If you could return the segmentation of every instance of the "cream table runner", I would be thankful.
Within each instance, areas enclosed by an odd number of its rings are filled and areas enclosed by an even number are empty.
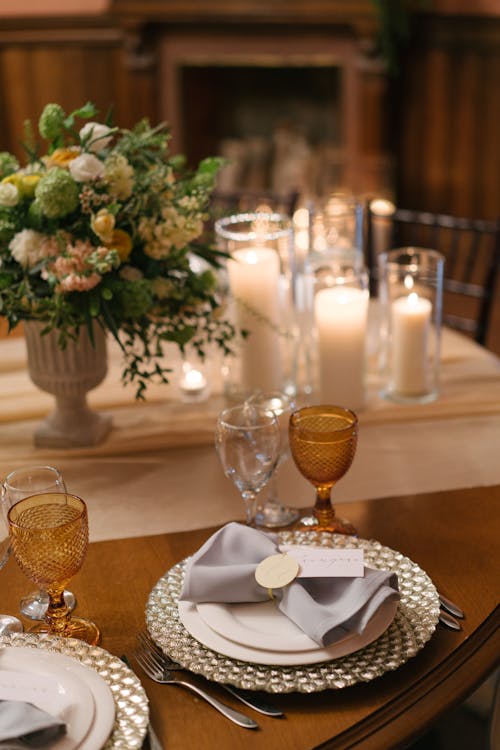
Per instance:
[[[153,534],[220,524],[243,516],[241,499],[229,480],[224,477],[213,447],[213,431],[217,414],[224,405],[219,376],[220,360],[212,358],[214,390],[209,400],[201,404],[181,403],[176,385],[151,387],[147,402],[134,402],[134,391],[120,384],[120,353],[113,341],[109,347],[110,368],[104,383],[88,395],[90,406],[112,414],[114,428],[105,443],[97,447],[59,451],[34,448],[31,437],[38,421],[53,408],[53,397],[38,390],[29,379],[23,338],[0,340],[0,470],[3,475],[15,467],[47,462],[58,466],[63,472],[70,490],[88,502],[92,540]],[[360,445],[351,470],[334,490],[334,500],[346,501],[500,483],[499,441],[500,437],[500,359],[457,333],[443,330],[441,393],[437,402],[424,405],[397,405],[381,399],[378,394],[380,384],[371,362],[367,408],[360,413]],[[312,503],[312,489],[300,476],[290,460],[279,471],[278,480],[283,501],[298,506]],[[174,368],[178,365],[178,356],[173,349],[171,357]]]

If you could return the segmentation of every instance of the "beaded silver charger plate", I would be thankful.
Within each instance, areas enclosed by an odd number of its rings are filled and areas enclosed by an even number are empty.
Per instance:
[[[240,688],[279,693],[297,692],[310,693],[327,689],[340,689],[357,683],[370,681],[386,672],[394,670],[418,653],[435,631],[439,615],[439,601],[436,589],[428,575],[415,563],[400,553],[372,540],[366,540],[340,535],[325,534],[312,531],[289,531],[278,534],[280,543],[330,547],[363,548],[366,566],[393,571],[397,574],[401,598],[395,617],[386,631],[373,643],[349,655],[318,664],[293,666],[270,666],[240,661],[220,654],[206,647],[189,634],[179,619],[178,604],[187,560],[182,561],[169,570],[157,583],[150,594],[146,608],[146,624],[153,638],[164,651],[184,667],[213,681],[232,684]]]
[[[100,647],[92,646],[73,638],[64,638],[41,634],[23,633],[0,637],[0,646],[7,645],[14,647],[31,647],[72,657],[83,665],[97,672],[110,688],[115,702],[115,719],[111,734],[102,750],[137,750],[141,748],[146,734],[149,720],[149,710],[147,696],[138,678],[126,664]]]

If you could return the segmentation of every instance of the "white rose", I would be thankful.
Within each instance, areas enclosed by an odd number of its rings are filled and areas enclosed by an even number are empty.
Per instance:
[[[84,153],[69,162],[69,170],[74,180],[78,182],[87,182],[104,176],[104,165],[94,154]]]
[[[15,235],[9,244],[9,248],[14,259],[24,268],[28,268],[34,265],[40,258],[43,253],[43,244],[47,237],[42,234],[30,229],[25,229]]]
[[[0,206],[8,207],[12,207],[16,205],[19,201],[19,192],[17,188],[14,184],[10,183],[0,183]]]
[[[82,142],[86,142],[86,147],[91,151],[97,153],[105,148],[110,142],[112,140],[111,129],[105,125],[94,122],[88,122],[80,130],[79,135]]]

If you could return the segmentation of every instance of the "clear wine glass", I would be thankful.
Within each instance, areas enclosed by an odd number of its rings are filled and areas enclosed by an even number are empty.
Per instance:
[[[81,568],[87,552],[89,535],[86,503],[79,497],[66,493],[55,492],[31,495],[12,505],[7,514],[12,553],[23,573],[49,594],[49,601],[44,620],[31,625],[30,632],[40,633],[45,632],[64,637],[73,637],[94,645],[99,642],[100,632],[97,626],[89,620],[73,617],[64,600],[63,594],[65,585]]]
[[[6,511],[5,504],[0,501],[0,570],[4,567],[8,560],[10,555],[8,525],[6,517]],[[14,632],[22,632],[23,628],[22,624],[18,618],[7,614],[0,614],[0,636]]]
[[[273,528],[288,526],[295,522],[299,517],[299,511],[295,508],[286,506],[280,502],[279,498],[277,476],[277,470],[290,456],[288,436],[288,429],[289,417],[296,407],[294,399],[283,392],[277,391],[263,392],[259,391],[251,395],[247,401],[275,414],[279,424],[281,435],[281,449],[276,470],[272,475],[266,487],[266,496],[263,503],[257,510],[255,518],[255,524],[260,527]]]
[[[280,430],[277,418],[272,412],[248,403],[225,409],[218,417],[215,433],[215,444],[225,475],[232,480],[240,492],[245,505],[246,523],[250,525],[254,523],[257,495],[271,477],[276,467],[280,454]]]
[[[66,492],[66,487],[61,473],[57,468],[50,466],[35,466],[15,470],[9,473],[2,483],[2,497],[7,509],[25,497],[43,492]],[[48,595],[45,591],[39,590],[32,593],[21,599],[20,606],[20,611],[25,617],[35,620],[43,620],[46,612],[49,601]],[[66,604],[70,610],[74,609],[76,602],[73,592],[65,591],[64,596]]]
[[[307,406],[293,413],[290,418],[289,429],[290,450],[294,461],[299,471],[316,488],[316,498],[313,510],[313,518],[307,517],[300,521],[307,526],[314,524],[315,529],[333,533],[356,534],[355,528],[348,522],[337,518],[331,503],[331,492],[333,485],[342,478],[351,466],[357,448],[358,421],[355,413],[345,408],[331,405]]]

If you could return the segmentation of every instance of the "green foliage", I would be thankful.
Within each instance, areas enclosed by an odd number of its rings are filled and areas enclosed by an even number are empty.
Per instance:
[[[25,126],[27,163],[21,167],[11,154],[0,153],[0,315],[6,318],[11,329],[23,320],[36,319],[46,323],[46,330],[58,329],[60,346],[64,347],[82,325],[91,330],[94,319],[118,340],[124,355],[123,382],[135,382],[137,398],[143,398],[150,380],[168,381],[169,369],[162,361],[164,343],[175,342],[181,350],[189,343],[203,356],[207,343],[214,342],[226,353],[236,331],[222,315],[214,270],[220,265],[221,255],[204,236],[204,224],[208,215],[209,201],[221,160],[214,158],[205,159],[196,170],[187,170],[184,157],[169,154],[170,131],[164,123],[153,128],[145,118],[129,131],[113,126],[109,113],[104,122],[94,122],[97,112],[92,102],[67,114],[56,104],[47,104],[38,121],[38,132],[45,141],[44,148],[36,139],[30,122]],[[191,259],[196,254],[207,264],[201,272],[194,272]]]

